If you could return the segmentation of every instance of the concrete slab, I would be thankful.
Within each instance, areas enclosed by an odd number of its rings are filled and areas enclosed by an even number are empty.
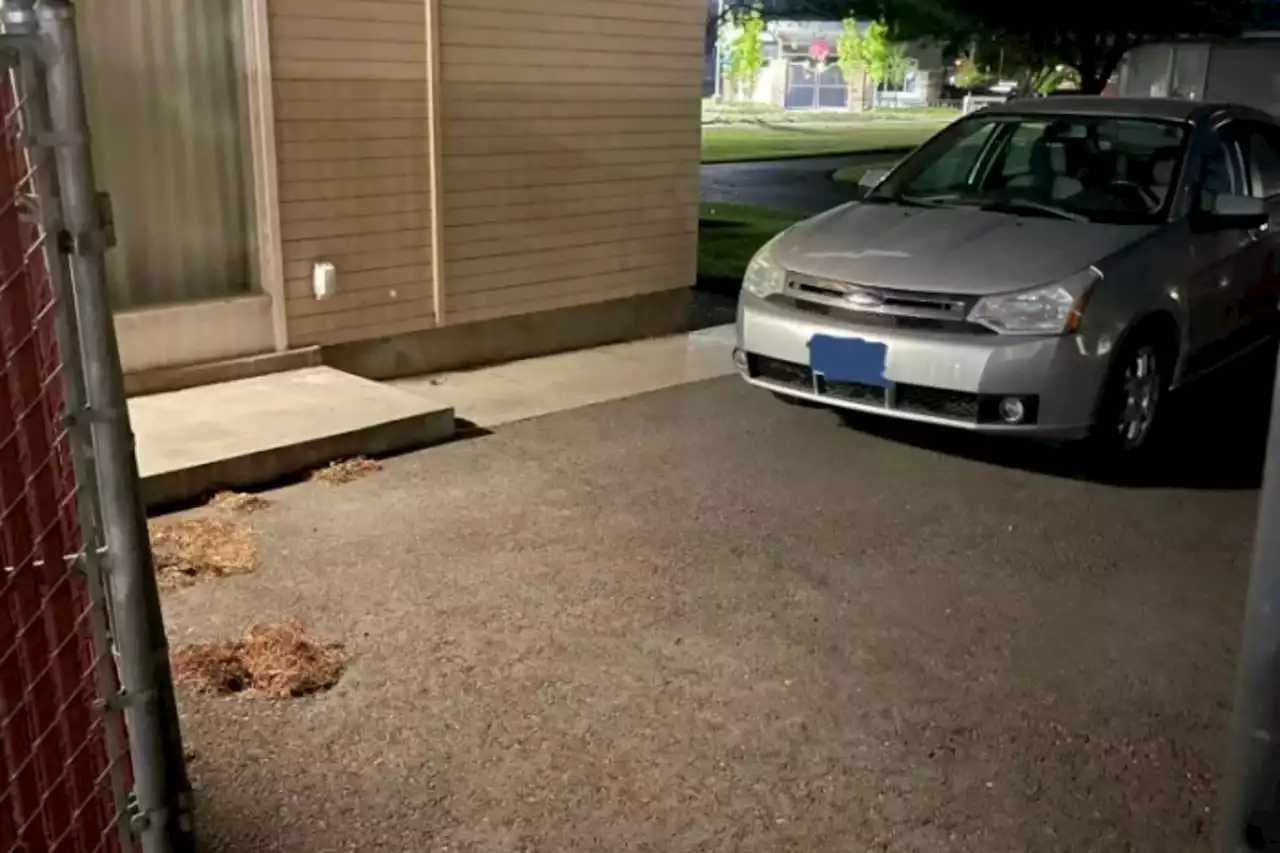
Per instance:
[[[128,403],[136,440],[144,500],[150,506],[195,498],[215,490],[263,484],[343,457],[390,453],[446,440],[454,435],[453,410],[434,397],[413,394],[326,367],[313,367],[131,399]]]
[[[733,326],[721,326],[694,332],[530,359],[487,368],[394,380],[390,385],[431,400],[449,401],[459,416],[481,427],[491,427],[726,375],[732,373]]]

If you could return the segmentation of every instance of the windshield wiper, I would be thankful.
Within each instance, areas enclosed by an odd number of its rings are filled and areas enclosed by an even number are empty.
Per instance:
[[[906,206],[930,208],[939,208],[952,206],[952,202],[960,197],[955,194],[945,194],[943,195],[919,196],[903,196],[877,195],[868,196],[863,200],[880,203],[897,204]]]
[[[1021,211],[1032,210],[1076,222],[1090,222],[1089,217],[1057,206],[1026,199],[1011,198],[983,203],[982,209],[1000,212]]]

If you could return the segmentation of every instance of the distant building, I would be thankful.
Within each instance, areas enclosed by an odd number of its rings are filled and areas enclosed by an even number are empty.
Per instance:
[[[1252,21],[1240,36],[1233,38],[1191,38],[1142,45],[1129,52],[1120,68],[1118,94],[1132,97],[1167,97],[1235,102],[1263,109],[1280,116],[1280,0],[1256,0]]]
[[[790,109],[866,109],[880,107],[918,107],[940,100],[945,74],[942,47],[921,42],[906,44],[906,57],[901,73],[894,78],[875,83],[862,74],[858,80],[846,81],[837,63],[836,47],[842,27],[841,22],[776,20],[769,23],[764,38],[767,63],[751,92],[739,93],[746,99]],[[714,90],[714,49],[713,45],[709,57],[712,79],[709,91]],[[858,25],[865,30],[868,21]]]
[[[1260,108],[1280,116],[1280,32],[1250,31],[1235,39],[1187,40],[1142,45],[1129,52],[1121,66],[1117,94],[1130,97],[1167,97],[1215,101],[1230,101]]]

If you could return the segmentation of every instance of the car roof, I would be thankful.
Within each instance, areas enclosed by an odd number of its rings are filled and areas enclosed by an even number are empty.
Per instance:
[[[1173,98],[1127,98],[1083,95],[1022,99],[988,106],[980,112],[984,114],[1049,115],[1093,115],[1185,121],[1202,121],[1225,112],[1254,119],[1275,122],[1275,117],[1254,108],[1225,102],[1207,102]]]

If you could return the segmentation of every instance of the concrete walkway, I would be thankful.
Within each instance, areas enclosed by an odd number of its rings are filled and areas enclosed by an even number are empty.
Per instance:
[[[726,325],[675,336],[632,342],[526,360],[488,368],[397,380],[391,383],[396,388],[454,408],[458,419],[486,428],[732,374],[733,327]]]
[[[391,383],[375,382],[325,367],[314,367],[130,399],[130,406],[145,502],[154,507],[200,498],[217,490],[264,485],[344,457],[394,453],[448,440],[455,435],[455,417],[482,429],[732,373],[733,326],[718,326],[686,334],[525,360],[489,368],[405,379]]]

